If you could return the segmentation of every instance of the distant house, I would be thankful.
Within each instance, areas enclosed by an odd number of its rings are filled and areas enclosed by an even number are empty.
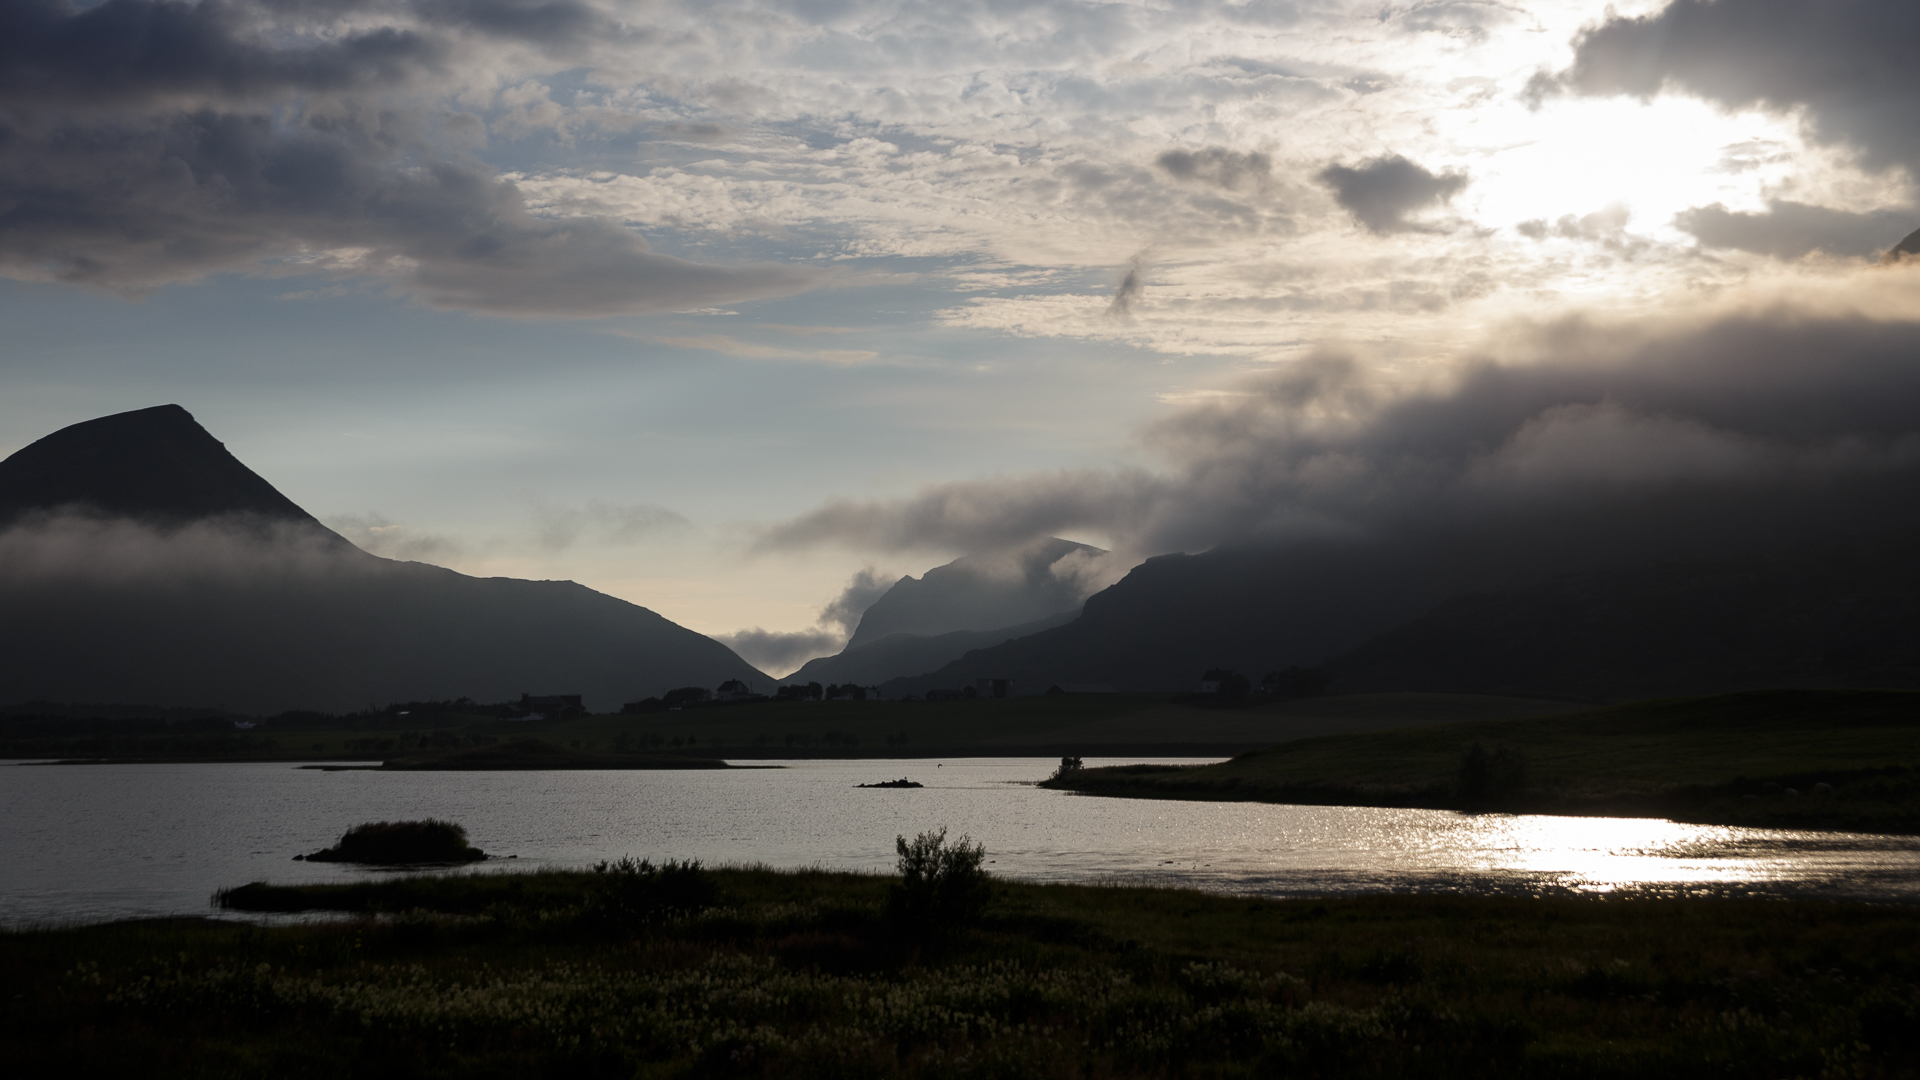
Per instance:
[[[577,694],[548,695],[536,696],[524,693],[519,702],[511,706],[513,713],[512,718],[525,720],[570,718],[585,715],[586,711],[582,703],[582,696]]]
[[[713,696],[714,701],[734,701],[747,700],[756,696],[744,681],[736,679],[731,679],[722,683],[716,690]]]
[[[1003,698],[1012,696],[1013,679],[976,678],[974,686],[975,692],[977,697]]]

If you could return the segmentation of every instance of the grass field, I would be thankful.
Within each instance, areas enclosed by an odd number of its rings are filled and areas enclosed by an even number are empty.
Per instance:
[[[169,730],[123,723],[106,733],[42,722],[32,726],[0,724],[0,756],[23,758],[203,761],[274,760],[379,760],[466,751],[529,737],[583,752],[686,753],[729,758],[817,758],[1160,754],[1223,755],[1289,739],[1453,721],[1535,715],[1574,708],[1564,702],[1448,694],[1383,694],[1250,703],[1237,708],[1208,708],[1179,703],[1172,695],[1116,694],[1048,696],[945,702],[764,702],[633,716],[601,715],[567,720],[518,722],[478,716],[388,717],[282,728],[270,720],[254,730]]]
[[[996,882],[983,916],[970,926],[933,928],[888,918],[888,877],[738,869],[701,872],[674,904],[610,906],[611,874],[495,875],[294,891],[292,902],[391,910],[382,917],[278,928],[183,920],[0,934],[0,979],[10,999],[0,1021],[15,1075],[265,1076],[906,1077],[1912,1077],[1920,1048],[1920,924],[1910,909],[1776,901],[1399,897],[1266,901],[1173,890]]]
[[[1298,740],[1247,753],[1220,764],[1194,767],[1128,766],[1084,770],[1050,785],[1099,795],[1213,799],[1248,799],[1291,803],[1476,808],[1461,789],[1462,757],[1476,742],[1489,752],[1504,748],[1525,762],[1525,782],[1485,796],[1478,809],[1671,817],[1684,821],[1920,833],[1920,693],[1897,691],[1767,691],[1633,704],[1548,717],[1478,721]]]

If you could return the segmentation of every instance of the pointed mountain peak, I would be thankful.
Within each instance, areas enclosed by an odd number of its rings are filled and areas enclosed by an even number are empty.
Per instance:
[[[319,522],[233,456],[181,406],[172,404],[106,416],[66,427],[33,443],[0,462],[0,526],[29,514],[70,509],[96,515],[131,518],[156,524],[178,524],[210,517],[240,514],[319,527]]]

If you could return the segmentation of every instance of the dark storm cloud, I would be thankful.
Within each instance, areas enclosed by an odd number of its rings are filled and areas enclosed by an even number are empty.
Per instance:
[[[1268,183],[1271,177],[1271,157],[1265,153],[1236,151],[1219,147],[1209,147],[1196,151],[1173,150],[1164,152],[1155,159],[1155,164],[1176,179],[1206,183],[1232,191],[1256,190]]]
[[[407,28],[378,28],[300,47],[272,47],[256,31],[264,9],[246,4],[214,2],[192,4],[143,0],[111,0],[81,11],[63,0],[11,0],[0,8],[0,104],[62,107],[123,103],[143,106],[164,95],[192,95],[237,101],[291,91],[338,91],[400,84],[447,59],[447,44]]]
[[[1920,320],[1851,311],[1844,296],[1824,310],[1814,302],[1776,303],[1704,318],[1605,325],[1580,318],[1518,330],[1494,344],[1501,357],[1469,367],[1448,389],[1398,395],[1374,383],[1360,364],[1332,352],[1247,384],[1225,403],[1187,411],[1148,430],[1147,441],[1170,463],[1168,471],[1089,470],[937,485],[900,500],[836,501],[768,530],[762,546],[793,549],[834,543],[861,549],[982,548],[1070,530],[1107,534],[1115,546],[1139,553],[1296,542],[1413,550],[1441,536],[1536,540],[1528,555],[1547,565],[1635,544],[1655,553],[1723,543],[1785,542],[1810,530],[1866,528],[1920,506]],[[1907,290],[1892,310],[1909,309],[1919,282],[1906,270],[1883,270],[1861,288]]]
[[[1783,258],[1798,258],[1816,250],[1836,255],[1866,256],[1888,251],[1896,239],[1917,220],[1916,215],[1884,211],[1856,213],[1784,200],[1770,200],[1765,213],[1732,212],[1719,203],[1690,209],[1676,216],[1675,226],[1695,237],[1705,247],[1736,249]]]
[[[587,219],[544,220],[529,213],[519,192],[491,169],[442,145],[469,145],[470,131],[439,132],[438,111],[411,97],[490,40],[564,51],[616,33],[592,9],[573,3],[513,3],[506,0],[425,0],[419,3],[179,3],[115,0],[81,11],[49,0],[20,0],[0,15],[0,273],[135,292],[225,269],[376,275],[432,305],[520,315],[593,316],[667,310],[797,291],[815,279],[810,271],[764,266],[732,269],[697,265],[655,253],[619,224]],[[331,21],[345,15],[389,25],[365,29]]]
[[[1456,173],[1436,174],[1401,155],[1389,155],[1370,160],[1356,167],[1331,165],[1318,174],[1318,179],[1334,190],[1336,201],[1369,230],[1381,234],[1416,230],[1421,227],[1406,220],[1410,214],[1445,203],[1467,185],[1468,177]]]
[[[1823,141],[1849,144],[1871,165],[1920,165],[1920,128],[1912,120],[1920,111],[1920,6],[1906,0],[1676,0],[1657,14],[1634,18],[1612,16],[1578,36],[1573,66],[1557,75],[1537,75],[1530,89],[1537,97],[1564,90],[1586,95],[1630,95],[1646,98],[1666,90],[1694,95],[1730,107],[1784,111],[1804,105],[1812,136]]]

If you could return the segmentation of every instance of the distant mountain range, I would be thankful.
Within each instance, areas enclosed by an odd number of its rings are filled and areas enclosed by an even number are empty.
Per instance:
[[[1010,551],[966,556],[927,571],[920,579],[905,575],[864,612],[846,647],[851,651],[894,634],[940,635],[956,631],[990,631],[1046,619],[1078,609],[1085,596],[1072,562],[1105,554],[1101,549],[1058,538],[1046,538]]]
[[[1490,589],[1462,587],[1469,572],[1441,560],[1332,544],[1284,551],[1241,549],[1150,559],[1113,587],[1087,599],[1083,615],[1069,623],[973,651],[938,669],[881,684],[887,698],[962,687],[982,678],[1013,679],[1016,693],[1038,693],[1057,683],[1106,683],[1123,690],[1193,691],[1207,668],[1232,667],[1252,677],[1289,665],[1325,665],[1333,673],[1331,692],[1443,691],[1603,701],[1772,687],[1920,687],[1920,533],[1907,528],[1871,538],[1841,537],[1754,552],[1653,560],[1561,573],[1544,573],[1515,553],[1507,583]]]
[[[782,681],[871,684],[939,669],[969,652],[1067,623],[1077,616],[1084,596],[1087,561],[1106,554],[1102,549],[1057,538],[1046,538],[1009,551],[966,556],[929,570],[921,577],[903,576],[865,611],[841,654],[814,659]]]
[[[1560,517],[1432,527],[1393,541],[1331,536],[1154,557],[1082,603],[1084,572],[1100,551],[1052,538],[1007,555],[971,556],[899,582],[867,610],[842,654],[813,661],[783,681],[878,684],[887,698],[962,687],[982,678],[1013,679],[1015,693],[1039,693],[1056,684],[1105,684],[1124,690],[1195,690],[1204,670],[1231,667],[1253,678],[1285,666],[1327,665],[1334,692],[1443,691],[1602,700],[1785,686],[1920,687],[1920,508],[1895,476],[1878,488],[1822,488],[1845,519],[1754,498],[1646,503],[1632,516],[1609,504],[1572,504]],[[257,713],[303,708],[333,711],[392,701],[578,692],[597,710],[680,685],[713,686],[732,678],[764,691],[774,683],[722,645],[634,605],[569,582],[473,578],[441,568],[374,557],[333,533],[238,461],[181,408],[168,406],[94,420],[53,434],[0,463],[0,704],[33,700],[219,707]]]
[[[534,694],[577,693],[601,711],[680,685],[714,686],[731,678],[768,690],[773,681],[721,644],[635,605],[570,582],[470,577],[444,568],[371,556],[328,529],[236,459],[183,409],[169,405],[92,420],[56,432],[0,462],[0,595],[8,618],[0,622],[0,702],[133,702],[161,706],[218,706],[254,714],[300,709],[335,711],[395,701],[468,697],[485,702]]]

